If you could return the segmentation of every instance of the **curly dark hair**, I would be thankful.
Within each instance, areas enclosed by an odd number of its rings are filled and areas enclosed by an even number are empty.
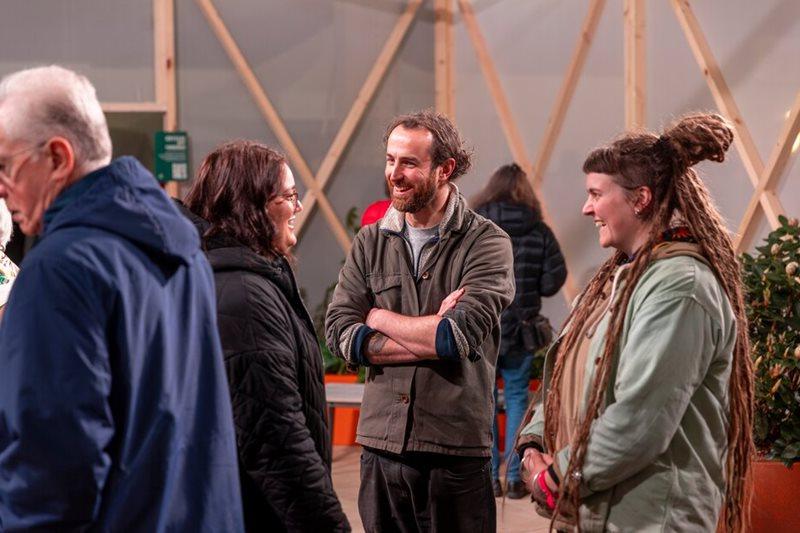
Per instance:
[[[465,174],[471,168],[472,150],[466,147],[456,127],[448,117],[431,109],[427,109],[413,113],[397,116],[391,121],[386,130],[383,139],[384,147],[392,131],[399,126],[409,129],[426,129],[432,134],[433,138],[431,149],[432,162],[434,167],[442,165],[446,160],[451,158],[455,160],[455,167],[448,180],[452,181]]]
[[[206,156],[200,167],[196,178],[184,202],[190,210],[210,223],[210,227],[203,236],[203,239],[217,235],[226,235],[232,237],[258,254],[269,256],[280,255],[272,242],[276,231],[265,206],[280,192],[286,161],[284,156],[275,150],[261,143],[245,140],[235,140],[221,145]]]

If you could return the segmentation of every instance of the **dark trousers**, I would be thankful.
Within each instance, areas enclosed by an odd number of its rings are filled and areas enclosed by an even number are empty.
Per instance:
[[[496,529],[496,510],[491,481],[491,465],[489,457],[462,457],[439,454],[410,452],[400,456],[364,447],[361,456],[361,482],[358,500],[359,511],[365,531],[369,533],[385,533],[389,532],[408,533],[426,532],[441,533],[494,533]]]

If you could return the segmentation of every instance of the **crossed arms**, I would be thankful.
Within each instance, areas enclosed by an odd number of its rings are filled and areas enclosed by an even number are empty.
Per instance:
[[[513,258],[509,237],[493,226],[484,226],[475,232],[473,240],[462,244],[459,262],[455,267],[460,273],[456,289],[441,302],[437,313],[421,316],[410,316],[376,307],[374,291],[389,289],[375,286],[375,271],[386,278],[402,277],[389,266],[382,264],[383,254],[392,252],[374,227],[367,228],[357,236],[340,275],[326,318],[326,343],[335,355],[346,360],[351,369],[363,365],[382,365],[405,364],[434,359],[477,360],[482,356],[482,345],[498,324],[501,311],[511,302],[514,293]]]
[[[436,333],[444,314],[455,306],[459,299],[465,292],[465,288],[459,288],[444,299],[437,314],[418,317],[411,317],[378,308],[371,308],[366,319],[366,325],[375,331],[370,334],[363,350],[363,354],[371,364],[385,365],[411,363],[426,359],[437,359],[436,340]]]

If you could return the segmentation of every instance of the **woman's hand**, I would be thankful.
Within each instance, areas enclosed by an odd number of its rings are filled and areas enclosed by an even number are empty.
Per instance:
[[[539,472],[546,470],[553,461],[552,456],[540,452],[534,448],[530,447],[525,449],[521,463],[524,469],[529,475],[525,481],[527,487],[532,493],[534,489],[534,481]]]

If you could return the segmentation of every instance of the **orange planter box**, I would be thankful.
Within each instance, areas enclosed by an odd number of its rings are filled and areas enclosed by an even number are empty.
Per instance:
[[[800,531],[800,513],[797,508],[797,499],[800,494],[800,465],[796,464],[791,468],[787,468],[784,464],[776,461],[759,459],[753,462],[753,477],[754,491],[751,510],[751,526],[748,530],[754,533],[795,533]]]
[[[333,417],[334,421],[332,445],[355,445],[356,433],[357,426],[360,410],[356,408],[335,407]],[[324,379],[326,383],[356,383],[358,375],[352,374],[325,374]]]

